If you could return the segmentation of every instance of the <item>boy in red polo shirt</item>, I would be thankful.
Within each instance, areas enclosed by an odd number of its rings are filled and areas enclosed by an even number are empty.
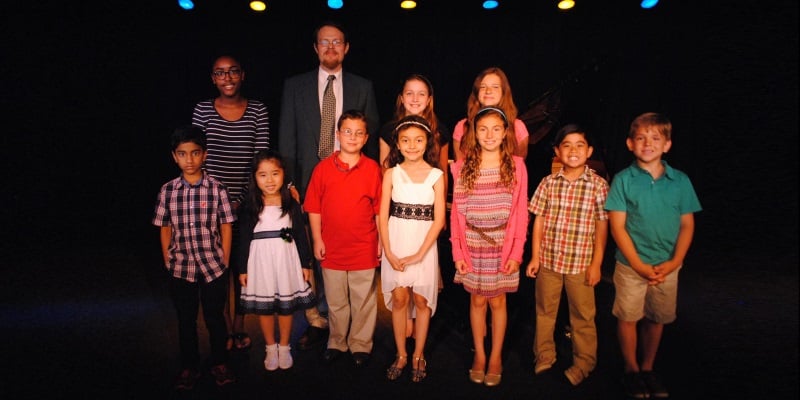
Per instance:
[[[315,257],[320,261],[329,309],[329,340],[322,359],[330,363],[349,350],[357,367],[363,367],[369,362],[377,316],[377,290],[376,269],[379,264],[381,254],[377,226],[381,194],[381,178],[380,169],[377,162],[360,153],[368,138],[366,115],[362,111],[350,110],[343,113],[338,121],[336,134],[340,144],[340,150],[320,162],[315,168],[310,179],[303,206],[309,218]]]

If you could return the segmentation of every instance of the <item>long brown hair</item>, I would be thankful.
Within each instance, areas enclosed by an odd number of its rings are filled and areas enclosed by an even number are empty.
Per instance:
[[[501,109],[494,107],[487,107],[478,110],[472,125],[475,127],[480,120],[490,115],[495,115],[499,117],[504,121],[504,125],[506,132],[505,136],[500,146],[501,157],[500,174],[500,180],[499,184],[507,188],[511,192],[515,184],[515,163],[513,158],[516,142],[512,133],[511,133],[509,120]],[[468,192],[474,188],[474,184],[478,176],[480,176],[480,170],[482,149],[476,137],[476,131],[473,129],[463,135],[462,146],[465,155],[464,164],[460,172],[461,183]]]
[[[467,117],[464,123],[464,130],[465,136],[473,127],[475,119],[479,111],[487,105],[480,104],[478,97],[482,80],[488,75],[494,74],[500,78],[501,84],[502,95],[498,104],[494,106],[502,110],[507,118],[508,124],[508,132],[516,143],[516,137],[513,123],[517,120],[518,110],[514,102],[509,80],[504,71],[498,67],[489,67],[478,74],[474,81],[467,103]],[[465,154],[464,142],[462,139],[460,150]]]

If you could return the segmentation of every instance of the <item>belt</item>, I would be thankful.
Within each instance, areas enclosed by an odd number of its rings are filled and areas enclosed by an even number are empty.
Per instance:
[[[281,238],[288,242],[292,242],[292,237],[290,228],[282,228],[281,230],[265,231],[254,232],[252,240],[260,239]]]
[[[433,205],[422,205],[393,202],[390,211],[390,216],[407,219],[429,221],[433,221]]]
[[[496,231],[505,230],[506,226],[507,226],[507,222],[505,222],[499,226],[487,228],[483,228],[477,227],[467,221],[466,227],[471,230],[476,232],[481,238],[485,240],[492,245],[496,245],[496,241],[485,233],[490,232]]]

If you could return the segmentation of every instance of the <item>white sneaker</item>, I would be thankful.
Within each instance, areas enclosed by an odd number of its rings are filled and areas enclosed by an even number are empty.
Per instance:
[[[290,354],[291,346],[289,345],[285,346],[278,346],[278,361],[280,369],[290,369],[293,365],[293,359],[291,353]]]
[[[278,343],[266,346],[266,357],[264,361],[265,369],[268,371],[274,371],[278,369],[279,365],[279,360]]]

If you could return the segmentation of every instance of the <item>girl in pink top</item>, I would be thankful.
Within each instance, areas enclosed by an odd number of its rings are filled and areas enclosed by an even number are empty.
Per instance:
[[[454,180],[451,216],[451,233],[452,253],[456,271],[454,282],[462,285],[470,295],[470,320],[475,352],[469,375],[472,382],[494,387],[500,383],[502,370],[502,349],[507,323],[506,293],[518,291],[519,271],[526,239],[528,222],[527,201],[527,172],[523,159],[513,155],[514,142],[505,113],[498,108],[488,107],[478,111],[474,123],[475,129],[464,136],[465,157],[452,165],[451,169]],[[491,351],[487,360],[484,341],[487,329],[486,319],[487,307],[491,308]]]
[[[523,121],[517,118],[518,110],[514,102],[509,81],[505,73],[499,67],[491,67],[482,71],[475,79],[468,101],[467,117],[459,121],[455,126],[453,133],[453,147],[456,160],[464,159],[465,150],[461,147],[463,135],[470,129],[468,121],[474,121],[479,110],[486,107],[495,107],[502,110],[508,120],[514,122],[507,128],[512,138],[516,139],[514,155],[526,159],[528,150],[529,134]]]

